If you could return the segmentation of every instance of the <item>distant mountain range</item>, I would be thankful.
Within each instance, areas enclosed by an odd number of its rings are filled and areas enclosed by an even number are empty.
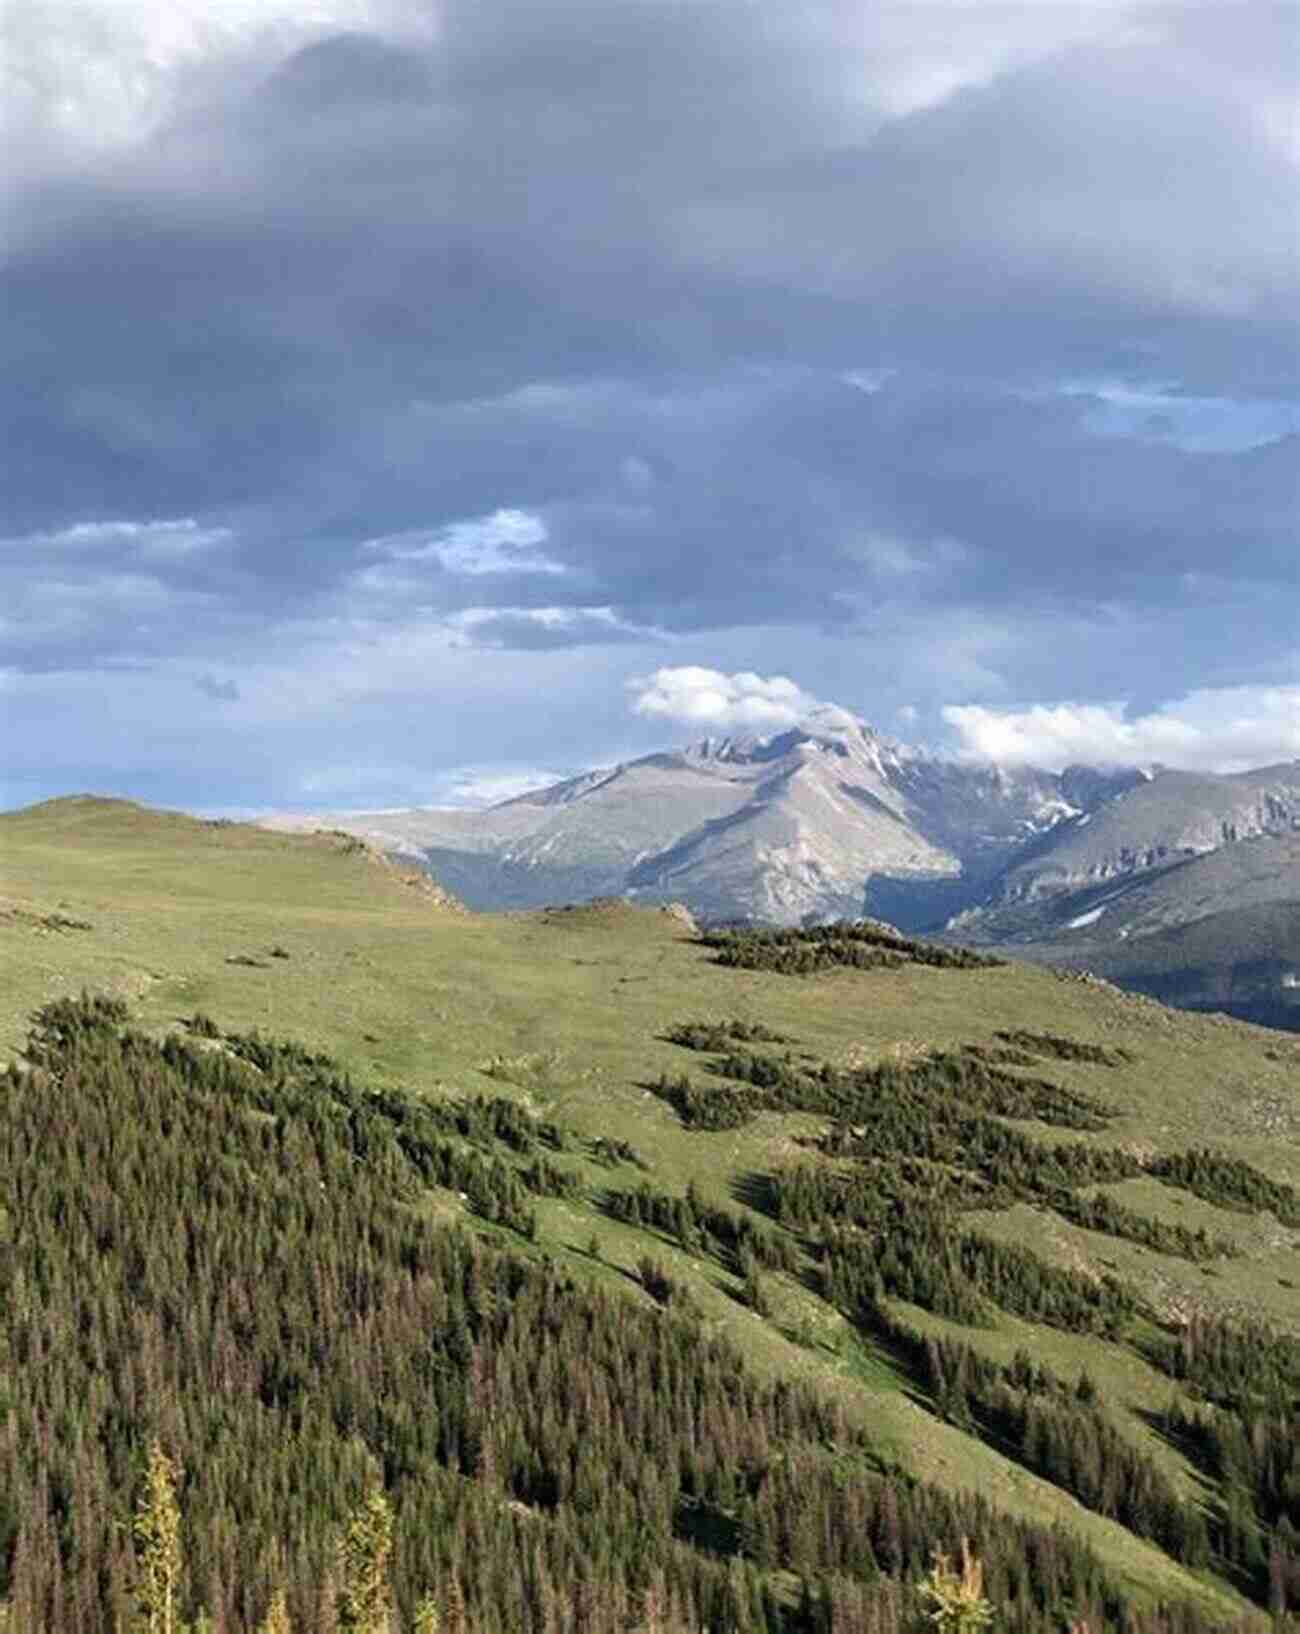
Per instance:
[[[1020,957],[1082,967],[1173,1001],[1300,1027],[1300,761],[1224,777],[1160,769],[1071,767],[1060,773],[958,761],[907,747],[858,724],[762,737],[720,737],[589,773],[480,811],[422,809],[313,818],[415,858],[472,908],[523,908],[608,894],[686,903],[701,919],[790,925],[867,914],[971,944],[1006,947]],[[279,819],[274,826],[303,826],[305,819]]]

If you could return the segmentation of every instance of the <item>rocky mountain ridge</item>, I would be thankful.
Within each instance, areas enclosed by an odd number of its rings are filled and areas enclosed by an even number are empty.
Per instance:
[[[1300,1030],[1300,830],[1290,828],[1226,842],[1214,849],[1083,886],[985,906],[957,915],[946,928],[945,937],[968,944],[996,947],[1016,957],[1090,972],[1182,1008],[1223,1011],[1267,1025]]]
[[[611,894],[652,902],[682,901],[703,920],[794,925],[868,913],[899,925],[981,944],[1014,946],[1022,956],[1099,968],[1120,981],[1133,968],[1136,942],[1247,904],[1232,893],[1245,889],[1252,911],[1300,901],[1300,847],[1277,845],[1265,866],[1193,867],[1199,859],[1243,855],[1243,843],[1300,835],[1300,761],[1226,776],[1156,768],[1008,767],[943,757],[896,742],[858,721],[760,736],[724,735],[585,773],[481,811],[427,809],[280,820],[276,827],[328,823],[418,862],[471,908],[512,910]]]
[[[1029,855],[1007,871],[1000,894],[1005,901],[1025,900],[1100,883],[1217,850],[1243,840],[1300,829],[1300,764],[1293,763],[1222,776],[1164,769],[1062,824],[1042,855]]]
[[[718,737],[589,772],[481,811],[427,809],[282,820],[282,827],[327,822],[428,863],[451,890],[479,908],[525,907],[595,892],[684,900],[705,917],[796,923],[861,912],[873,888],[900,899],[892,916],[917,929],[988,900],[1032,896],[1206,847],[1200,810],[1186,833],[1178,833],[1148,792],[1173,774],[1071,767],[1060,773],[965,762],[909,748],[857,722],[836,729]],[[1300,814],[1300,770],[1289,785],[1219,799],[1214,820],[1250,833]],[[1118,831],[1107,815],[1122,803],[1126,816]],[[1213,793],[1227,780],[1200,779]]]

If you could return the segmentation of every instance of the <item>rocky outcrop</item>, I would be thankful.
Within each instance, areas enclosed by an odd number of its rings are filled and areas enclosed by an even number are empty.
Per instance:
[[[1079,814],[1060,826],[1046,846],[1031,848],[1004,873],[995,896],[1000,903],[1024,902],[1120,880],[1252,838],[1300,829],[1300,762],[1227,776],[1161,770],[1149,775],[1092,811]]]

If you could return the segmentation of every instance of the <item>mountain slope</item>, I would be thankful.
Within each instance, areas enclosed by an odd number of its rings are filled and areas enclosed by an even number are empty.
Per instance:
[[[946,934],[959,941],[1008,949],[1020,957],[1093,971],[1116,983],[1181,1006],[1222,1011],[1273,1026],[1300,1029],[1300,831],[1258,835],[1201,854],[1078,889],[1021,898],[957,917]]]
[[[1164,769],[1116,795],[1113,799],[1060,825],[1041,848],[1035,848],[1003,874],[997,895],[1000,902],[1024,901],[1125,877],[1262,835],[1300,829],[1300,762],[1219,777]]]
[[[798,923],[809,915],[852,916],[861,911],[863,881],[875,869],[941,877],[956,874],[960,865],[951,853],[933,844],[908,821],[907,807],[887,780],[879,745],[863,733],[829,740],[791,734],[771,746],[782,751],[769,759],[753,747],[733,750],[741,765],[755,766],[757,774],[744,779],[749,798],[728,816],[692,829],[671,846],[640,860],[627,879],[628,890],[640,897],[685,900],[696,911],[710,918],[743,918],[776,923]]]
[[[845,1421],[830,1452],[802,1447],[773,1532],[736,1491],[653,1519],[650,1547],[700,1547],[699,1574],[775,1559],[774,1589],[790,1605],[788,1571],[834,1569],[856,1593],[867,1557],[826,1558],[820,1524],[804,1537],[797,1494],[833,1494],[830,1516],[867,1502],[883,1469],[988,1501],[979,1538],[993,1540],[1009,1515],[1062,1527],[1089,1545],[1135,1617],[1163,1597],[1224,1626],[1265,1583],[1216,1554],[1208,1570],[1179,1563],[1136,1512],[1131,1526],[1047,1474],[1007,1429],[993,1431],[914,1360],[901,1335],[922,1332],[1012,1390],[1018,1351],[1070,1387],[1047,1398],[1122,1462],[1132,1452],[1143,1481],[1169,1483],[1179,1513],[1215,1515],[1218,1491],[1154,1425],[1183,1390],[1149,1340],[1184,1332],[1189,1312],[1224,1323],[1260,1318],[1300,1335],[1300,1265],[1286,1186],[1300,1183],[1298,1063],[1270,1033],[1173,1012],[1027,966],[952,968],[905,957],[805,978],[720,962],[670,914],[618,903],[514,916],[455,914],[337,836],[285,836],[90,800],[0,816],[4,1048],[20,1051],[34,1007],[91,987],[126,998],[132,1027],[170,1045],[166,1071],[138,1044],[136,1083],[153,1108],[132,1132],[133,1152],[157,1124],[168,1176],[196,1163],[208,1128],[237,1159],[222,1181],[241,1208],[298,1218],[304,1199],[284,1178],[276,1141],[320,1167],[322,1247],[335,1216],[351,1257],[366,1221],[343,1207],[357,1185],[396,1201],[393,1179],[425,1139],[450,1140],[461,1154],[403,1205],[391,1231],[452,1224],[560,1279],[637,1307],[635,1352],[677,1322],[736,1348],[757,1380],[811,1383]],[[395,1483],[403,1580],[437,1581],[447,1559],[422,1556],[401,1518],[436,1494],[449,1539],[472,1527],[534,1528],[545,1561],[575,1511],[508,1482],[540,1479],[546,1445],[503,1418],[489,1467],[459,1472],[411,1465],[419,1416],[377,1407],[357,1380],[428,1372],[429,1344],[408,1348],[397,1305],[411,1285],[406,1268],[381,1323],[334,1329],[278,1372],[261,1353],[282,1315],[260,1305],[203,1396],[166,1421],[182,1435],[196,1516],[220,1507],[193,1421],[221,1421],[223,1471],[244,1479],[231,1450],[253,1432],[291,1478],[290,1436],[306,1427],[354,1485],[372,1458]],[[913,1135],[939,1138],[957,1107],[981,1140],[997,1137],[1002,1185],[1039,1149],[1114,1152],[1125,1176],[1094,1186],[966,1196],[960,1218],[1000,1266],[1042,1265],[1040,1285],[1085,1302],[1114,1275],[1152,1314],[1107,1327],[1064,1324],[1024,1277],[970,1283],[980,1316],[936,1285],[885,1301],[886,1329],[830,1273],[849,1265],[840,1189],[864,1174],[866,1206],[886,1183],[913,1186],[899,1228],[928,1206],[896,1152],[867,1160],[824,1144],[836,1120],[816,1104],[823,1092],[890,1095],[891,1075],[934,1116]],[[8,1081],[7,1114],[33,1121],[50,1150],[19,1141],[4,1177],[50,1206],[42,1234],[0,1234],[0,1256],[46,1243],[44,1276],[65,1251],[56,1226],[67,1196],[101,1195],[112,1168],[62,1137],[75,1109],[22,1077]],[[1260,1193],[1240,1206],[1158,1175],[1156,1165],[1211,1142]],[[659,1088],[683,1078],[747,1112],[732,1128],[689,1122]],[[220,1211],[157,1231],[154,1246],[220,1243]],[[530,1361],[552,1342],[540,1327],[507,1349],[519,1389],[499,1383],[516,1413]],[[778,1249],[755,1270],[719,1236],[737,1220]],[[190,1330],[158,1303],[148,1355]],[[462,1399],[454,1355],[431,1373],[440,1405]],[[149,1425],[115,1402],[123,1463]],[[666,1311],[642,1266],[648,1257],[681,1292]],[[346,1445],[329,1414],[297,1411],[307,1387],[311,1401],[342,1401]],[[488,1323],[472,1377],[490,1384],[495,1339]],[[213,1055],[267,1068],[214,1078],[203,1065]],[[771,1494],[788,1465],[778,1442],[757,1489]],[[288,1035],[311,1053],[268,1056],[268,1037]],[[870,1532],[882,1572],[893,1583],[888,1533]],[[641,1515],[632,1477],[607,1502]],[[260,1601],[229,1614],[240,1634],[263,1615]],[[1087,1375],[1101,1419],[1071,1406]],[[104,1141],[114,1138],[98,1088],[89,1101]],[[473,1590],[511,1630],[484,1574]],[[1039,1631],[1061,1623],[1017,1614],[1006,1627]],[[174,1124],[157,1096],[194,1097]],[[91,1162],[95,1187],[51,1163]],[[497,1108],[475,1136],[473,1116],[478,1095]],[[744,1628],[719,1606],[709,1623],[730,1634]],[[117,1495],[82,1510],[121,1519]],[[365,1347],[387,1334],[404,1348],[386,1357]],[[185,1352],[208,1380],[214,1349]],[[349,1346],[350,1369],[330,1373],[334,1346]],[[787,1191],[804,1171],[830,1190]],[[496,1213],[486,1174],[514,1200]],[[279,1558],[260,1532],[249,1560]],[[134,1254],[136,1238],[108,1235],[111,1251]],[[67,1582],[97,1581],[74,1555]],[[935,1534],[923,1534],[908,1559],[921,1564]],[[1003,1110],[994,1117],[970,1099],[988,1092]],[[40,1411],[38,1396],[20,1380],[23,1410]],[[38,1444],[67,1465],[63,1437]],[[869,1218],[850,1238],[867,1244],[877,1230]],[[243,1380],[245,1341],[260,1367]],[[58,1540],[50,1527],[21,1558]],[[204,1544],[228,1552],[228,1527]],[[132,1174],[156,1172],[144,1151]]]

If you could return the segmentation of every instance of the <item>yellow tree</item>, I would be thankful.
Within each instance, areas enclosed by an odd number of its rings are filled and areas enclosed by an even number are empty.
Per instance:
[[[416,1610],[413,1626],[413,1634],[440,1634],[441,1621],[436,1601],[431,1594],[422,1598]]]
[[[143,1489],[138,1502],[132,1528],[136,1546],[137,1590],[142,1619],[141,1634],[179,1634],[176,1604],[182,1565],[179,1506],[176,1495],[177,1469],[156,1440],[150,1445]]]
[[[265,1616],[258,1629],[258,1634],[292,1634],[285,1594],[283,1590],[277,1590],[272,1597]]]
[[[960,1568],[944,1551],[936,1550],[931,1574],[921,1586],[921,1593],[930,1603],[928,1615],[939,1634],[982,1634],[993,1619],[993,1608],[983,1594],[983,1565],[971,1552],[968,1539],[962,1538]]]
[[[372,1487],[349,1521],[339,1544],[340,1624],[346,1634],[392,1634],[392,1609],[388,1583],[388,1572],[392,1549],[392,1513],[382,1491],[377,1485]]]

